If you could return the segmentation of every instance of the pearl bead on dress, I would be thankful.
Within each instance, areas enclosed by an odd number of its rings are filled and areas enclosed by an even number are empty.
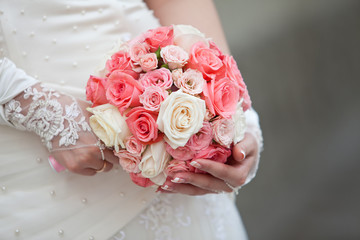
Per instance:
[[[64,230],[60,229],[58,230],[58,234],[61,238],[64,234]]]

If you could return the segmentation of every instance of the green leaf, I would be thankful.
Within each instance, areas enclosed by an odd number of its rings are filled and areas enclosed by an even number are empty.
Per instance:
[[[169,69],[169,68],[168,64],[162,64],[161,66],[162,68],[166,68]]]
[[[161,48],[159,47],[155,53],[159,61],[160,57],[161,58],[160,54]]]

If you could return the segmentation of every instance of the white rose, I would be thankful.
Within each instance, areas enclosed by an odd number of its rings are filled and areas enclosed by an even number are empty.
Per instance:
[[[238,102],[236,111],[232,118],[235,124],[234,129],[235,127],[234,141],[233,139],[235,145],[236,144],[241,141],[244,137],[245,132],[246,128],[246,120],[244,112],[242,106],[243,99],[242,98],[240,102]]]
[[[126,122],[126,118],[121,115],[117,107],[110,104],[106,104],[91,108],[86,109],[93,114],[89,119],[89,123],[93,131],[104,143],[108,147],[114,147],[116,151],[119,151],[119,144],[123,148],[125,148],[125,142],[127,138],[131,136],[131,133],[128,127]]]
[[[174,149],[181,146],[185,146],[185,145],[191,136],[196,133],[202,128],[205,115],[206,111],[205,101],[203,100],[185,93],[180,90],[169,95],[161,105],[157,121],[158,127],[159,130],[165,133],[165,141]]]
[[[148,146],[142,155],[142,157],[141,161],[139,165],[139,169],[141,170],[142,176],[147,177],[145,178],[155,179],[160,180],[156,178],[158,175],[163,173],[163,171],[167,165],[167,164],[170,160],[171,157],[169,153],[168,154],[165,147],[165,143],[162,139],[161,141],[155,143]],[[158,182],[160,181],[155,181]]]
[[[205,43],[208,47],[209,45],[208,40],[206,39],[204,34],[194,27],[190,25],[173,25],[174,33],[174,44],[183,48],[183,49],[189,53],[192,45],[196,44],[195,43],[200,41]]]

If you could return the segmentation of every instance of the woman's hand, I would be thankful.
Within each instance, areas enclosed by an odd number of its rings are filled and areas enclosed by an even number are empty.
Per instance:
[[[94,175],[98,172],[106,172],[111,170],[114,164],[118,164],[119,162],[118,158],[114,155],[112,150],[106,149],[100,149],[100,146],[97,146],[98,139],[90,132],[79,132],[79,138],[76,142],[76,145],[69,148],[60,149],[50,152],[57,162],[70,171],[78,174],[85,175],[89,176]],[[90,106],[88,102],[78,101],[79,106],[88,121],[90,113],[85,109]]]
[[[169,175],[167,180],[159,189],[159,191],[169,193],[180,193],[190,195],[201,195],[209,193],[232,192],[233,190],[230,186],[234,188],[242,186],[245,182],[250,171],[255,165],[257,161],[259,148],[255,137],[251,133],[246,133],[244,139],[233,147],[232,155],[228,160],[226,164],[204,159],[193,160],[191,164],[200,170],[207,172],[208,174],[193,173],[187,172],[174,173]]]

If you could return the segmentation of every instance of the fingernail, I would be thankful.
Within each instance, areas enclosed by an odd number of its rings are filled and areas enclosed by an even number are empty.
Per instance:
[[[161,187],[163,190],[171,191],[172,189],[167,185],[165,185]]]
[[[53,156],[49,156],[48,159],[49,163],[53,170],[59,173],[65,170],[66,168],[61,165],[61,164],[57,162],[55,158]]]
[[[185,181],[185,179],[177,177],[173,179],[172,178],[171,182],[178,183],[184,183]]]
[[[242,160],[244,160],[246,158],[246,154],[244,150],[239,151],[241,152],[243,156]]]
[[[201,166],[198,162],[194,161],[193,161],[189,163],[191,164],[189,165],[191,165],[196,168],[201,168]]]

